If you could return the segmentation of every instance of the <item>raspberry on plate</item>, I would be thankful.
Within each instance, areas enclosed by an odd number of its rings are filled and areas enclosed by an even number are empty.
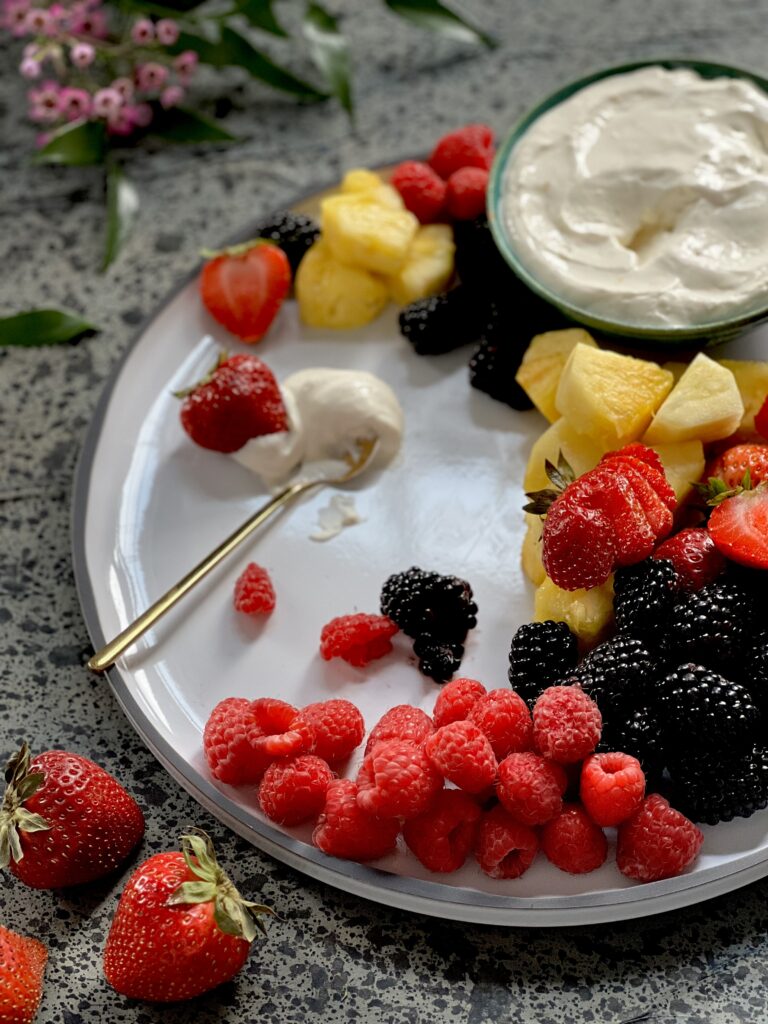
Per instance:
[[[431,871],[445,873],[459,870],[474,847],[482,811],[474,799],[459,790],[441,790],[430,809],[421,815],[406,822],[403,828],[403,835],[407,845],[423,865]]]
[[[320,642],[320,652],[323,659],[328,661],[337,656],[354,667],[363,667],[371,661],[382,657],[392,650],[391,637],[398,633],[398,626],[385,616],[362,613],[335,617],[322,628]]]
[[[583,874],[593,871],[603,864],[607,855],[607,840],[602,830],[578,804],[565,804],[559,814],[544,825],[540,835],[541,849],[549,860],[561,870],[573,874]]]
[[[436,144],[429,158],[429,164],[441,178],[446,180],[456,171],[465,167],[477,167],[489,170],[493,160],[494,150],[493,146],[494,138],[492,128],[482,124],[468,124],[441,137]]]
[[[480,697],[486,694],[487,690],[483,684],[476,680],[468,678],[459,678],[445,684],[437,696],[433,711],[433,719],[435,727],[439,728],[453,722],[466,719],[471,709]]]
[[[594,751],[601,735],[602,719],[598,705],[578,686],[554,686],[547,689],[539,696],[533,710],[533,738],[536,749],[544,756],[559,763],[567,764],[579,761]]]
[[[619,827],[616,858],[619,870],[626,876],[642,882],[649,882],[679,875],[685,871],[697,857],[703,841],[703,833],[687,818],[669,805],[668,801],[656,793],[647,797],[635,813]]]
[[[443,780],[420,746],[406,740],[394,740],[384,743],[378,743],[364,759],[357,776],[358,804],[365,813],[380,818],[413,818],[428,810],[443,787]]]
[[[446,204],[449,215],[457,220],[473,220],[483,214],[486,208],[486,194],[488,182],[488,172],[485,168],[473,167],[463,167],[453,172],[448,179],[446,193]]]
[[[271,579],[266,569],[252,562],[248,564],[243,572],[236,581],[234,591],[234,606],[237,611],[250,615],[257,616],[270,613],[274,609],[276,601],[275,593]]]
[[[586,810],[596,824],[604,827],[615,826],[628,819],[641,804],[645,794],[645,776],[639,761],[628,754],[617,752],[607,752],[588,756],[582,766],[580,782],[580,796]]]
[[[516,822],[505,808],[497,805],[482,816],[476,844],[475,854],[478,863],[482,870],[491,877],[509,879],[520,877],[532,864],[538,850],[539,841],[536,832],[531,828]]]
[[[297,719],[308,724],[311,728],[314,736],[312,752],[330,764],[334,764],[345,760],[362,741],[365,731],[363,716],[355,705],[344,699],[333,699],[307,705],[299,712]]]
[[[398,821],[371,817],[362,810],[357,801],[358,789],[354,781],[346,779],[333,779],[328,786],[325,803],[312,836],[313,844],[328,855],[362,862],[378,859],[392,852],[395,848],[400,828]]]
[[[516,822],[530,826],[544,824],[560,812],[562,805],[562,797],[567,787],[567,776],[562,767],[533,752],[512,753],[500,763],[497,794],[501,803]]]
[[[532,727],[530,711],[522,698],[511,690],[495,689],[480,697],[468,714],[468,720],[478,726],[489,739],[495,755],[499,761],[511,753],[530,749],[532,744]]]
[[[288,826],[294,826],[318,816],[325,804],[327,788],[334,777],[329,765],[321,758],[306,754],[291,758],[279,758],[272,762],[264,774],[258,790],[259,801],[264,814],[273,821]]]
[[[426,755],[440,774],[459,788],[469,793],[481,793],[494,783],[496,778],[497,764],[490,742],[478,726],[468,721],[464,720],[451,723],[440,728],[427,739],[424,745]]]
[[[677,578],[678,589],[687,592],[698,591],[721,575],[726,566],[726,560],[716,547],[707,530],[700,527],[691,527],[682,530],[662,543],[653,554],[653,559],[669,561],[673,565]]]
[[[369,735],[365,749],[365,755],[371,752],[378,743],[394,740],[407,740],[419,746],[434,732],[434,726],[432,720],[422,709],[406,704],[400,704],[388,710],[374,727]]]
[[[446,195],[446,183],[429,165],[418,161],[405,161],[397,166],[392,173],[390,183],[398,191],[406,208],[414,214],[423,225],[438,220],[444,208]]]

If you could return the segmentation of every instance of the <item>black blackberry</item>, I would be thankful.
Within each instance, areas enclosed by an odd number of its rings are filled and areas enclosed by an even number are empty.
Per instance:
[[[574,670],[578,660],[577,640],[566,623],[547,620],[542,622],[533,622],[522,625],[514,635],[510,647],[508,676],[511,687],[531,705],[545,688],[555,684]]]
[[[714,825],[721,821],[729,821],[736,817],[747,817],[768,805],[768,751],[760,746],[739,755],[733,756],[706,755],[678,762],[669,768],[671,778],[670,799],[674,807],[695,821]]]
[[[464,345],[477,342],[483,330],[484,310],[464,287],[456,287],[448,291],[419,300],[407,306],[400,312],[398,321],[401,334],[408,340],[418,355],[437,355],[444,354]]]
[[[254,237],[272,240],[285,252],[290,264],[292,275],[295,275],[300,261],[307,251],[320,235],[320,227],[311,217],[286,210],[279,210],[256,224]]]
[[[742,681],[749,691],[763,716],[764,722],[768,722],[768,629],[756,634],[749,654],[746,660],[745,670],[743,674]]]
[[[521,334],[505,323],[505,317],[496,304],[489,304],[487,320],[479,345],[475,350],[469,362],[469,377],[471,386],[484,392],[496,400],[504,403],[517,410],[522,411],[532,408],[533,404],[523,389],[514,379],[529,339],[527,332]]]
[[[755,612],[755,599],[739,582],[724,578],[707,585],[697,592],[683,595],[671,612],[668,630],[664,642],[669,660],[680,664],[691,661],[715,670],[730,671],[733,664],[742,664],[747,650],[751,647]]]
[[[663,679],[656,689],[655,707],[663,726],[669,749],[674,749],[682,759],[689,754],[696,756],[718,751],[738,752],[748,750],[754,745],[759,721],[759,712],[745,686],[732,682],[702,666],[690,663],[682,665]]]
[[[639,760],[646,776],[648,793],[660,783],[665,765],[665,751],[658,717],[654,709],[644,704],[640,704],[604,724],[598,751],[620,751],[631,755]]]
[[[450,680],[460,665],[464,652],[464,644],[437,640],[430,636],[424,635],[416,639],[413,646],[414,652],[419,657],[419,670],[425,675],[440,683]]]
[[[477,606],[473,600],[472,588],[469,583],[454,576],[447,576],[413,567],[406,571],[390,576],[384,584],[381,595],[381,612],[390,618],[408,635],[415,638],[429,637],[433,640],[457,644],[463,643],[468,631],[476,625]]]
[[[580,683],[585,692],[597,703],[606,720],[610,720],[625,708],[641,703],[652,688],[657,675],[656,661],[643,641],[637,637],[618,635],[594,648],[581,662],[572,677],[571,681]]]
[[[665,629],[671,612],[677,600],[677,574],[671,561],[650,558],[634,565],[617,569],[614,575],[614,609],[617,631],[635,636],[657,637],[660,630]]]

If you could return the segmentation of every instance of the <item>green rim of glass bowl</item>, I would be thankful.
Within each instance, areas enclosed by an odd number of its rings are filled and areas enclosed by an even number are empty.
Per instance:
[[[588,310],[568,302],[540,282],[519,259],[507,234],[501,210],[504,180],[511,154],[530,126],[548,111],[591,84],[606,78],[654,66],[670,69],[682,68],[695,71],[704,78],[736,78],[749,80],[768,94],[768,80],[753,72],[731,66],[691,59],[657,59],[625,64],[600,70],[566,85],[547,97],[519,120],[499,149],[491,169],[488,190],[488,220],[496,245],[506,261],[515,273],[530,289],[573,320],[600,333],[661,344],[681,344],[697,340],[715,342],[723,341],[768,318],[768,303],[763,303],[759,309],[703,324],[675,327],[655,327],[602,319]]]

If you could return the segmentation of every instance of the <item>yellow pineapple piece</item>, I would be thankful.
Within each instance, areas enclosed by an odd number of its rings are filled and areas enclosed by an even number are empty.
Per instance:
[[[573,349],[561,374],[556,396],[556,409],[578,426],[581,431],[611,447],[619,447],[640,437],[648,426],[655,411],[662,403],[672,387],[673,375],[655,363],[578,343]]]
[[[657,444],[652,447],[658,454],[662,461],[667,479],[674,490],[678,502],[682,502],[690,493],[693,489],[693,484],[701,479],[705,466],[705,456],[702,442],[698,440],[664,444]]]
[[[575,430],[568,419],[560,418],[548,427],[533,444],[524,476],[524,491],[529,492],[552,487],[545,470],[545,459],[556,465],[561,451],[576,475],[579,476],[596,466],[601,457],[608,448],[603,444]]]
[[[698,439],[704,443],[727,437],[735,431],[744,416],[744,406],[733,372],[700,352],[690,364],[657,412],[644,437],[644,442],[650,445]]]
[[[368,169],[362,168],[354,168],[347,171],[344,176],[341,183],[341,191],[346,193],[370,191],[385,183],[379,174]]]
[[[552,423],[561,416],[554,403],[561,374],[567,360],[575,345],[580,343],[593,347],[597,347],[596,343],[588,332],[580,328],[544,332],[535,336],[531,341],[524,355],[515,379],[542,414]]]
[[[602,638],[613,618],[613,581],[612,577],[598,587],[568,591],[560,588],[547,576],[535,592],[534,621],[544,621],[550,619],[557,621],[565,621],[584,646],[590,646]]]
[[[389,278],[389,286],[392,299],[400,305],[405,305],[444,290],[453,275],[455,246],[452,227],[444,224],[436,224],[420,227],[416,232],[404,264],[396,274]]]
[[[542,561],[542,553],[541,536],[544,522],[541,516],[525,513],[527,527],[521,551],[521,561],[523,570],[528,579],[538,587],[543,582],[546,575]]]
[[[395,275],[404,263],[419,226],[417,218],[407,210],[389,207],[372,198],[369,192],[333,195],[321,201],[323,238],[336,258],[341,262],[386,275]]]
[[[718,362],[733,373],[744,405],[744,413],[736,432],[741,440],[765,440],[755,429],[755,416],[762,406],[768,394],[768,362],[723,359]]]
[[[312,245],[299,264],[295,280],[295,291],[302,321],[312,327],[339,329],[361,327],[376,318],[388,302],[388,289],[383,279],[359,267],[352,267],[337,260],[325,242],[321,239]]]

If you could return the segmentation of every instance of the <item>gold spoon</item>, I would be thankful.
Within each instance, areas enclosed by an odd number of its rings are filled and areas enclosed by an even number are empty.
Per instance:
[[[86,666],[92,671],[99,673],[113,665],[117,658],[173,607],[190,590],[255,531],[264,522],[280,509],[292,502],[297,496],[314,487],[341,484],[349,481],[364,471],[370,463],[378,445],[378,439],[356,441],[356,451],[343,456],[348,468],[341,476],[299,479],[289,485],[263,506],[197,565],[109,643],[91,657]]]

